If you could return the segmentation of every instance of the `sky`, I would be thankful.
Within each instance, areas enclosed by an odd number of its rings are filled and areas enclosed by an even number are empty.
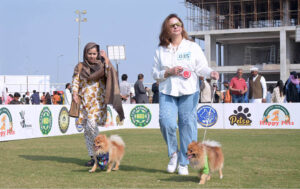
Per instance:
[[[64,83],[71,82],[74,67],[78,61],[78,24],[75,20],[77,16],[76,10],[85,10],[88,12],[82,18],[87,18],[87,22],[81,22],[81,45],[80,52],[82,61],[82,52],[85,45],[89,42],[95,42],[99,44],[101,49],[107,50],[107,45],[125,45],[126,60],[120,61],[119,68],[119,76],[125,73],[128,75],[128,81],[132,83],[136,82],[138,73],[144,73],[144,83],[150,83],[154,82],[151,73],[152,69],[154,52],[158,45],[158,38],[163,20],[171,13],[175,13],[186,23],[186,9],[184,4],[184,0],[75,0],[0,0],[0,75],[50,75],[50,79],[51,83]],[[111,63],[116,67],[115,61]]]

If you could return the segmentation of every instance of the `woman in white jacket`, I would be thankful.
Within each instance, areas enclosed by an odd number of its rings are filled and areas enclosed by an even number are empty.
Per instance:
[[[199,45],[189,40],[187,32],[184,29],[183,23],[179,17],[175,14],[171,14],[163,22],[159,38],[160,42],[154,58],[155,62],[153,66],[152,73],[154,79],[160,82],[159,91],[159,109],[160,107],[159,118],[160,126],[162,134],[167,144],[168,150],[168,155],[170,159],[167,169],[168,173],[174,173],[178,165],[178,174],[183,175],[188,175],[188,166],[189,162],[186,157],[187,147],[190,142],[197,141],[197,120],[196,109],[199,98],[199,76],[210,77],[214,79],[219,79],[219,74],[208,67],[207,61]],[[178,149],[176,131],[179,127],[180,147],[180,152]],[[177,122],[177,116],[178,118],[178,125]]]

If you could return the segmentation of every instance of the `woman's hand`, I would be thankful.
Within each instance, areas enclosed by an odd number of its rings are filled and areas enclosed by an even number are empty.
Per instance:
[[[219,73],[215,71],[213,71],[210,73],[210,77],[215,80],[219,80]]]
[[[77,93],[73,93],[73,97],[74,101],[78,104],[81,103],[79,101],[79,97]]]
[[[100,50],[100,56],[101,56],[106,60],[104,61],[108,61],[108,58],[106,52],[104,50]]]
[[[175,75],[179,76],[182,71],[183,71],[183,67],[179,66],[175,66],[177,67],[174,67],[170,69],[166,70],[165,74],[165,78],[171,76]]]

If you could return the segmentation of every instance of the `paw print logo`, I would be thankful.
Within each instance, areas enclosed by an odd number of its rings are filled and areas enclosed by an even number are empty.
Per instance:
[[[251,114],[250,112],[249,114],[249,108],[243,108],[242,106],[238,106],[237,110],[233,110],[234,114],[229,117],[230,124],[233,126],[235,123],[238,126],[250,126],[252,122],[251,118],[250,120]]]

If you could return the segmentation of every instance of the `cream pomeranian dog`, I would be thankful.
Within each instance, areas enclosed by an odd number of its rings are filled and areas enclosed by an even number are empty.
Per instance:
[[[204,141],[203,143],[199,142],[192,142],[188,145],[188,149],[187,154],[190,164],[190,166],[200,171],[199,178],[200,176],[200,180],[199,184],[205,184],[205,182],[211,178],[211,173],[217,170],[219,171],[220,180],[224,177],[222,172],[224,161],[224,157],[222,151],[221,146],[218,142],[214,141]]]
[[[122,159],[124,155],[125,151],[125,144],[121,137],[117,135],[113,135],[108,138],[106,135],[99,134],[94,140],[94,160],[95,162],[92,168],[89,172],[95,172],[97,165],[99,166],[101,170],[104,170],[107,166],[107,172],[111,172],[111,170],[118,170],[119,168],[120,162]]]

